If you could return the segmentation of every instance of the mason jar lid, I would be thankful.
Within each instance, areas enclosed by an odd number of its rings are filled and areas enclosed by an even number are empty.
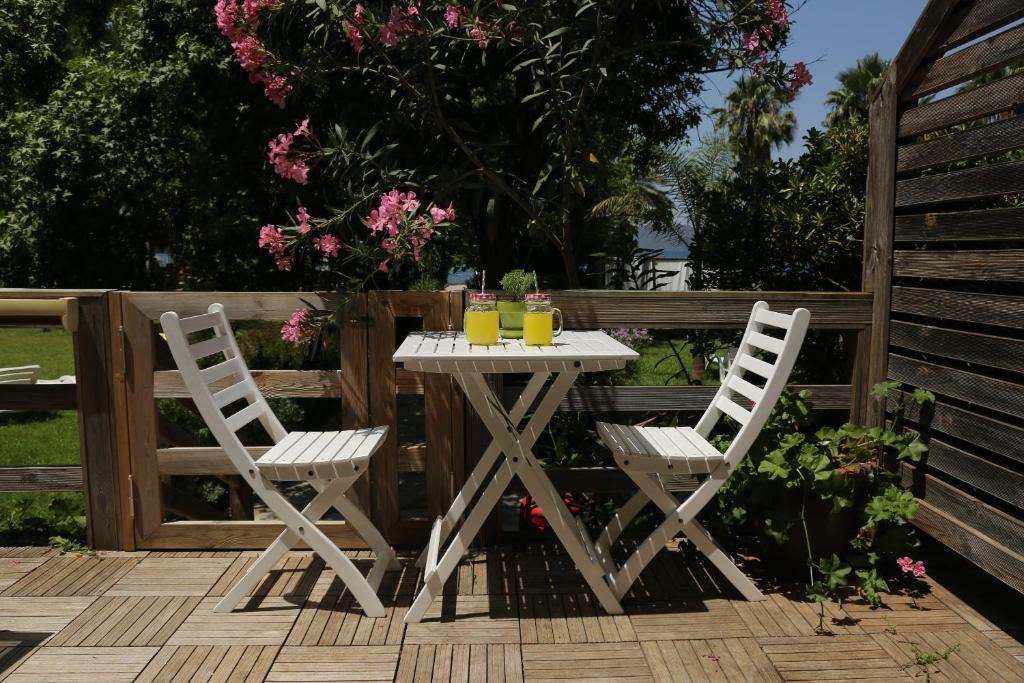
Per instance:
[[[551,297],[550,293],[529,293],[525,295],[525,302],[537,302],[548,303],[551,301]]]
[[[493,302],[496,300],[496,296],[494,293],[486,292],[472,292],[468,295],[471,302]]]

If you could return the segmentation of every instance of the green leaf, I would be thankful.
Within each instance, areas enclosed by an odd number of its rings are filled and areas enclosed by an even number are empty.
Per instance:
[[[935,403],[936,398],[933,392],[924,389],[916,388],[912,394],[912,398],[919,404],[930,403]]]
[[[773,452],[766,457],[758,466],[758,472],[768,474],[770,479],[785,479],[789,477],[791,470],[783,455],[778,452]]]
[[[902,387],[902,383],[894,380],[887,380],[874,385],[871,390],[871,395],[880,398],[887,398],[891,392]]]
[[[545,35],[540,38],[541,41],[546,41],[551,39],[562,35],[570,31],[572,27],[561,27]]]

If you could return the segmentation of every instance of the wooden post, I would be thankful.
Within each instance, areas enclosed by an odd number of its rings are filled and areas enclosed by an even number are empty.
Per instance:
[[[358,293],[350,299],[339,313],[339,325],[340,329],[342,425],[344,430],[370,427],[369,380],[368,367],[369,363],[368,342],[367,295]],[[363,511],[371,510],[371,493],[369,477],[362,477],[352,487],[349,494]]]
[[[77,400],[79,412],[80,447],[87,525],[87,541],[91,548],[109,550],[123,549],[122,530],[122,516],[125,512],[119,504],[122,479],[117,457],[112,360],[117,348],[112,342],[107,293],[97,297],[81,298],[79,302],[79,325],[74,337]]]
[[[397,404],[396,399],[396,371],[393,357],[396,331],[394,310],[386,292],[369,292],[367,307],[372,324],[372,344],[367,355],[367,366],[373,370],[369,375],[369,401],[371,422],[376,425],[396,425]],[[372,459],[370,467],[370,479],[372,483],[371,520],[386,537],[399,520],[398,479],[398,454],[396,429],[392,428],[383,444]]]

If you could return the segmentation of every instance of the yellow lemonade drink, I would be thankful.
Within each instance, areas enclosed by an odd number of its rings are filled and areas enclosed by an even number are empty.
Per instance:
[[[526,345],[551,345],[553,340],[553,313],[549,310],[542,312],[528,312],[524,313],[523,322],[523,340]]]
[[[493,293],[474,292],[469,294],[469,303],[464,314],[464,325],[466,338],[469,344],[489,346],[497,344],[499,333],[499,316],[496,306],[496,298]]]
[[[474,345],[493,345],[497,343],[499,331],[499,315],[496,311],[466,311],[464,319],[464,324],[467,341]]]

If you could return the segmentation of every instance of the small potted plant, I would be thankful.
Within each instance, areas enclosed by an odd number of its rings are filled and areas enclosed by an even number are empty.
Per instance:
[[[508,299],[498,301],[497,305],[500,317],[500,333],[503,338],[522,338],[523,315],[525,311],[524,295],[533,287],[537,285],[535,273],[528,273],[521,269],[508,271],[501,280],[501,285]]]

